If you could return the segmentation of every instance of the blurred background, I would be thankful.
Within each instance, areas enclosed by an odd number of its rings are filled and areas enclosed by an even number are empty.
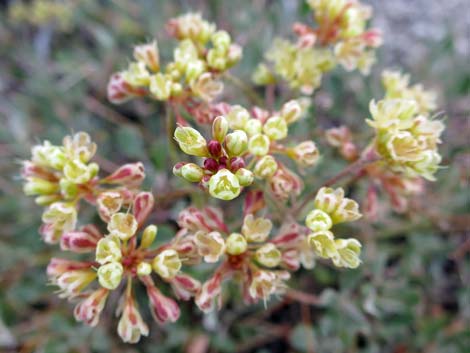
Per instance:
[[[124,0],[16,1],[2,0],[0,7],[0,352],[185,352],[328,353],[332,352],[455,353],[470,351],[470,196],[468,184],[470,165],[470,48],[470,3],[466,0],[423,0],[365,1],[374,8],[373,25],[384,32],[384,46],[379,49],[377,62],[368,78],[339,69],[325,76],[322,86],[315,94],[311,117],[296,128],[299,132],[345,124],[350,127],[359,143],[366,143],[372,132],[364,124],[369,100],[381,98],[380,72],[385,68],[400,68],[411,73],[412,83],[419,82],[438,92],[447,127],[441,148],[445,167],[437,175],[437,182],[427,187],[425,194],[414,199],[409,212],[399,215],[384,210],[385,217],[375,223],[359,222],[355,229],[348,229],[364,243],[363,265],[357,270],[341,271],[321,262],[311,271],[300,271],[291,284],[298,296],[271,300],[266,309],[261,305],[246,307],[237,296],[237,288],[228,288],[227,305],[221,312],[203,316],[192,303],[183,303],[183,316],[177,323],[162,327],[152,324],[150,336],[134,346],[122,344],[115,332],[117,323],[111,310],[105,312],[99,325],[92,329],[74,321],[71,304],[57,298],[45,275],[45,268],[50,258],[59,254],[60,250],[43,244],[37,232],[42,210],[22,194],[19,176],[20,161],[29,158],[30,147],[44,138],[57,144],[65,134],[82,130],[89,132],[99,147],[97,159],[105,172],[124,162],[142,160],[147,170],[147,188],[152,188],[157,198],[162,190],[182,187],[181,182],[173,180],[164,151],[166,143],[162,106],[148,100],[136,100],[115,107],[106,100],[106,83],[111,73],[128,65],[134,45],[158,37],[162,60],[171,56],[173,43],[164,32],[164,24],[170,18],[187,11],[198,11],[230,33],[244,48],[244,57],[231,72],[248,84],[253,69],[262,59],[274,36],[291,36],[290,27],[294,21],[311,22],[309,7],[300,0],[210,0],[204,1]],[[176,205],[160,202],[156,214],[164,238],[174,234],[176,211],[189,202],[183,199]],[[327,158],[315,170],[321,181],[344,166],[321,141],[317,141]],[[224,99],[234,103],[246,103],[238,89],[227,83]],[[236,209],[227,211],[231,217],[237,217]],[[353,192],[364,195],[363,185]]]

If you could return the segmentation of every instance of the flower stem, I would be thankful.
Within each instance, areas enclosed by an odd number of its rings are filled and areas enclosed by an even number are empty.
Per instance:
[[[354,162],[350,164],[337,174],[325,181],[322,186],[331,186],[335,184],[345,177],[352,175],[356,175],[362,171],[366,166],[378,161],[382,158],[372,153],[367,153]],[[314,198],[318,190],[315,189],[314,191],[306,196],[304,200],[298,207],[294,209],[293,214],[294,216],[298,216],[309,202],[313,198]]]
[[[255,90],[248,85],[247,85],[242,81],[229,73],[225,73],[224,77],[235,86],[241,89],[250,101],[251,103],[256,105],[259,106],[263,106],[263,101]]]

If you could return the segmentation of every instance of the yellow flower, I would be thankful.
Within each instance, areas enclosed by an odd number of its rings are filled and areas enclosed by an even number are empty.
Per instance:
[[[248,242],[264,242],[268,237],[272,229],[272,222],[268,219],[260,217],[261,218],[254,218],[253,214],[249,214],[245,216],[242,228],[242,232],[244,236]]]
[[[130,63],[128,69],[122,72],[122,76],[125,81],[131,85],[136,87],[141,86],[145,87],[149,85],[150,81],[150,74],[147,69],[146,64],[143,62],[137,61],[139,62],[134,62]]]
[[[99,267],[97,273],[99,282],[101,286],[110,290],[116,289],[119,285],[121,281],[124,270],[122,265],[118,262],[110,262]]]
[[[171,96],[172,90],[172,85],[173,83],[171,78],[167,75],[160,73],[156,73],[158,74],[152,75],[149,79],[149,89],[152,95],[157,99],[162,101],[167,100]]]
[[[273,243],[267,243],[261,247],[257,250],[255,256],[257,261],[262,265],[271,268],[278,266],[281,261],[282,254]]]
[[[324,258],[332,258],[337,256],[337,250],[335,245],[334,236],[332,232],[328,231],[320,231],[313,233],[308,236],[308,242],[314,251],[317,256]]]
[[[314,209],[307,215],[305,223],[306,223],[307,227],[313,231],[313,232],[324,231],[328,230],[332,227],[333,223],[333,222],[329,215],[325,212],[318,209]]]
[[[236,130],[225,137],[225,146],[227,151],[230,156],[241,156],[246,150],[248,146],[248,138],[246,134],[243,130]]]
[[[198,254],[204,257],[204,261],[209,263],[213,263],[218,261],[220,256],[224,253],[225,249],[225,244],[224,240],[219,232],[209,232],[199,231],[195,233],[194,239],[195,243],[198,249]]]
[[[213,100],[222,93],[224,87],[222,82],[215,79],[211,73],[207,72],[201,74],[197,79],[190,83],[190,86],[194,94],[198,97],[208,102]]]
[[[334,224],[345,222],[351,222],[356,220],[363,216],[361,214],[359,211],[359,206],[357,202],[351,199],[347,198],[343,198],[337,207],[331,215]]]
[[[248,246],[247,241],[243,235],[239,233],[233,233],[226,239],[225,243],[226,245],[226,252],[231,255],[239,255],[245,252],[246,251]]]
[[[319,152],[314,142],[312,141],[304,141],[299,144],[293,148],[288,149],[288,155],[292,158],[298,163],[303,166],[313,166],[318,161],[319,157]]]
[[[337,250],[337,255],[332,258],[334,265],[338,267],[356,268],[360,265],[361,261],[359,257],[361,250],[361,244],[355,239],[335,239],[335,246]]]
[[[133,53],[134,57],[137,61],[145,63],[148,68],[154,72],[158,72],[160,68],[159,55],[158,45],[156,40],[149,42],[151,43],[136,46]]]
[[[274,116],[269,118],[266,122],[263,127],[263,132],[272,140],[279,140],[284,138],[287,136],[288,130],[286,121],[281,117],[279,116]]]
[[[344,189],[340,188],[335,189],[327,187],[322,187],[317,193],[314,202],[315,209],[316,208],[323,211],[329,214],[333,213],[336,209],[341,203],[344,197]]]
[[[169,279],[174,278],[181,268],[182,264],[178,254],[175,250],[171,249],[164,250],[153,259],[152,266],[154,271],[158,273],[161,277],[165,279]]]
[[[247,122],[251,117],[250,118],[250,113],[244,108],[238,105],[234,105],[236,106],[232,106],[229,112],[226,117],[229,124],[229,127],[233,130],[243,130]]]
[[[79,132],[71,136],[66,136],[63,140],[64,151],[67,155],[69,159],[78,159],[83,163],[87,163],[95,154],[97,149],[97,145],[93,142],[88,134],[84,132]]]
[[[369,125],[377,129],[386,130],[390,131],[392,129],[406,129],[412,126],[413,123],[412,118],[416,114],[418,106],[414,100],[402,99],[384,99],[376,103],[373,99],[370,103],[369,108],[373,120],[365,120]]]
[[[254,173],[256,177],[262,179],[266,179],[272,177],[276,172],[278,168],[278,165],[274,157],[270,155],[265,155],[267,156],[262,157],[256,164],[254,168]]]
[[[132,214],[120,213],[116,213],[111,216],[111,218],[107,228],[110,233],[111,234],[116,236],[122,240],[125,241],[129,239],[134,235],[137,230],[138,226],[137,220],[135,218]]]
[[[64,177],[69,181],[76,184],[83,184],[89,181],[97,175],[99,168],[96,163],[86,164],[77,159],[75,160],[71,160],[66,163],[63,169]]]
[[[226,169],[221,169],[209,179],[209,192],[213,197],[224,200],[231,200],[235,198],[239,195],[241,191],[241,187],[238,179],[233,173]]]
[[[32,162],[40,166],[61,170],[66,162],[67,158],[64,150],[62,147],[56,146],[51,145],[49,141],[44,141],[43,145],[37,145],[32,148]]]
[[[61,233],[75,229],[77,220],[77,212],[74,206],[70,204],[62,202],[55,202],[48,207],[44,212],[42,216],[42,222],[48,224],[52,224],[53,228],[60,232],[59,237]]]
[[[96,253],[95,260],[102,265],[111,262],[120,262],[122,257],[120,239],[115,235],[111,234],[99,240],[96,247]]]
[[[207,143],[205,139],[198,131],[193,128],[185,126],[179,126],[175,129],[174,136],[175,140],[177,141],[181,150],[187,154],[196,156],[200,157],[204,157],[209,155],[207,149]]]
[[[140,262],[137,266],[137,275],[140,276],[146,276],[150,275],[152,271],[152,267],[149,263],[145,262]]]
[[[248,149],[250,153],[256,156],[265,156],[269,151],[270,146],[270,142],[269,137],[263,134],[256,134],[249,139],[248,145]]]

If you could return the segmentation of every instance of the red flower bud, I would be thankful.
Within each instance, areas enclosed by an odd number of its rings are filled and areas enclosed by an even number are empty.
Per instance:
[[[124,80],[121,73],[114,73],[111,77],[108,83],[107,88],[107,93],[109,101],[115,104],[123,103],[128,100],[135,96],[145,96],[148,92],[144,89],[132,86]]]
[[[195,279],[188,275],[183,273],[180,273],[173,278],[170,282],[174,292],[177,297],[182,300],[188,300],[192,297],[198,292],[201,287],[201,283]]]
[[[94,251],[96,247],[97,242],[102,238],[102,235],[96,227],[92,225],[87,225],[89,226],[84,227],[79,231],[72,231],[64,233],[61,238],[61,249],[71,251],[77,253],[84,253]]]
[[[219,165],[217,161],[215,159],[211,158],[208,158],[204,160],[204,168],[207,170],[212,172],[216,172],[218,169]]]
[[[155,286],[150,276],[146,276],[141,278],[146,287],[148,298],[149,296],[149,304],[151,312],[153,316],[156,321],[161,323],[170,322],[175,322],[179,318],[180,314],[180,310],[177,303],[172,299],[162,294]]]
[[[134,215],[139,225],[142,225],[152,210],[154,206],[154,197],[152,193],[148,192],[140,192],[136,197],[134,201]]]
[[[232,172],[236,172],[238,169],[246,167],[245,166],[245,162],[243,158],[239,157],[234,157],[230,159],[230,164],[231,168],[230,169]]]
[[[126,185],[130,187],[133,186],[139,186],[145,177],[144,165],[140,162],[132,163],[123,165],[110,175],[101,181],[105,183],[116,184],[122,184]]]
[[[221,143],[215,140],[212,140],[207,143],[207,147],[209,152],[212,156],[216,158],[220,156],[222,152],[222,148]]]
[[[87,269],[91,267],[92,263],[87,262],[83,262],[70,260],[58,258],[52,258],[49,263],[47,267],[47,274],[52,280],[60,276],[66,272],[76,270]]]

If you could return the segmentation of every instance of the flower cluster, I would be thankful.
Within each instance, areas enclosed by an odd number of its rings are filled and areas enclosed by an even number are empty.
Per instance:
[[[307,226],[313,233],[308,235],[308,242],[318,257],[331,259],[335,266],[342,267],[355,268],[359,266],[360,262],[359,256],[361,248],[361,244],[355,238],[343,239],[335,239],[334,235],[331,231],[332,226],[339,223],[355,221],[362,216],[359,210],[359,206],[354,200],[344,197],[344,191],[342,188],[334,189],[323,186],[318,192],[315,198],[314,203],[315,208],[307,215],[305,222]]]
[[[437,96],[435,92],[425,90],[422,84],[409,85],[409,75],[403,74],[398,71],[385,70],[382,74],[382,82],[385,89],[385,98],[390,99],[406,99],[415,101],[418,107],[417,108],[418,114],[427,115],[433,112],[437,107]]]
[[[181,212],[178,221],[185,238],[195,245],[195,253],[203,262],[219,264],[210,278],[202,284],[201,290],[196,294],[195,302],[202,311],[207,312],[214,309],[214,303],[219,309],[222,304],[222,283],[226,280],[232,279],[240,285],[244,302],[251,303],[261,300],[266,302],[272,294],[282,294],[286,288],[285,281],[290,278],[289,272],[299,269],[301,264],[306,268],[312,268],[314,264],[314,254],[307,244],[306,231],[296,224],[289,224],[279,230],[276,236],[269,238],[273,228],[272,222],[264,217],[257,217],[249,212],[244,218],[242,227],[240,232],[230,232],[224,222],[221,211],[210,207],[199,209],[191,207]],[[250,211],[246,206],[245,211]]]
[[[175,131],[174,136],[181,149],[186,154],[204,158],[203,166],[201,167],[194,163],[179,163],[172,169],[175,175],[182,177],[190,182],[196,182],[209,192],[213,197],[224,200],[231,200],[235,198],[240,194],[242,187],[249,186],[253,181],[254,177],[252,172],[245,168],[245,161],[243,156],[247,149],[248,145],[248,138],[245,132],[241,130],[235,130],[229,133],[229,124],[227,120],[224,116],[219,116],[214,121],[212,125],[212,138],[209,142],[196,130],[190,127],[178,126]]]
[[[301,104],[297,100],[292,100],[283,105],[280,111],[272,113],[256,107],[250,112],[244,108],[237,105],[230,108],[225,116],[219,116],[212,122],[212,138],[209,142],[194,128],[180,126],[176,128],[174,136],[182,151],[186,154],[205,158],[202,167],[194,163],[178,163],[173,170],[175,174],[191,182],[196,182],[209,192],[213,197],[224,200],[230,200],[236,198],[240,193],[242,188],[251,185],[255,177],[266,181],[275,196],[281,199],[286,199],[292,195],[298,195],[302,188],[302,182],[299,177],[274,157],[274,154],[286,155],[303,167],[313,166],[319,158],[319,151],[313,141],[305,141],[292,147],[283,145],[279,142],[288,136],[288,126],[300,119],[303,110]],[[229,129],[234,132],[228,133]]]
[[[374,219],[377,215],[377,195],[379,186],[388,194],[393,208],[396,212],[402,212],[407,209],[409,196],[423,193],[424,187],[423,179],[434,180],[434,174],[439,168],[441,157],[437,149],[445,124],[429,115],[437,108],[435,92],[425,90],[421,84],[409,85],[409,76],[396,71],[385,70],[382,74],[382,82],[385,89],[385,99],[378,102],[372,101],[370,105],[370,111],[373,119],[367,120],[368,124],[375,128],[376,138],[363,154],[373,153],[378,154],[381,160],[376,163],[366,166],[365,171],[371,181],[368,190],[366,201],[366,213],[369,219]]]
[[[167,24],[168,32],[178,40],[178,44],[173,53],[173,60],[164,66],[161,65],[157,41],[135,47],[133,54],[135,61],[130,63],[128,69],[115,74],[111,78],[108,84],[108,99],[114,103],[122,103],[136,96],[148,96],[161,101],[175,100],[184,101],[195,98],[205,101],[210,101],[223,91],[223,84],[217,78],[240,60],[242,53],[241,48],[232,42],[230,35],[225,31],[216,29],[215,25],[204,20],[197,14],[190,13],[171,20]]]
[[[323,73],[330,71],[339,63],[348,71],[359,69],[363,74],[368,74],[371,66],[375,61],[375,55],[373,49],[381,45],[381,36],[379,31],[375,29],[366,29],[366,24],[372,13],[371,8],[355,0],[311,0],[307,2],[314,12],[314,17],[317,27],[313,28],[305,24],[295,23],[292,29],[298,37],[297,43],[282,39],[275,39],[272,48],[266,53],[266,58],[272,67],[263,63],[258,66],[253,75],[253,79],[256,84],[265,85],[274,83],[277,75],[287,81],[292,88],[299,89],[305,94],[310,94],[320,85]]]
[[[62,234],[75,229],[77,221],[77,211],[80,199],[84,199],[91,203],[99,206],[100,217],[105,218],[111,210],[129,201],[145,177],[142,163],[124,165],[107,177],[100,179],[97,175],[100,167],[95,163],[90,162],[96,151],[96,144],[92,142],[88,134],[80,132],[72,136],[66,136],[61,146],[53,145],[48,141],[32,148],[32,159],[23,163],[22,176],[25,181],[23,189],[26,195],[36,196],[36,203],[46,207],[42,217],[43,223],[40,232],[47,243],[55,243],[59,241]]]
[[[378,102],[372,101],[370,105],[370,111],[372,118],[366,122],[374,128],[376,133],[375,146],[378,153],[383,157],[385,162],[392,171],[402,173],[408,177],[414,177],[421,176],[429,180],[434,180],[434,173],[438,170],[441,157],[437,149],[437,145],[441,142],[440,136],[444,129],[443,123],[438,120],[434,120],[428,116],[419,114],[417,101],[408,99],[383,99]]]
[[[84,262],[53,258],[48,267],[48,275],[51,281],[60,288],[60,296],[72,300],[79,299],[74,311],[75,318],[93,327],[98,323],[102,311],[111,292],[119,292],[124,287],[117,313],[121,315],[118,326],[118,332],[124,342],[137,343],[141,336],[148,336],[148,329],[139,312],[133,293],[133,281],[138,280],[145,286],[151,312],[156,321],[161,323],[177,321],[180,311],[174,299],[166,296],[157,288],[151,275],[155,272],[159,281],[170,284],[177,298],[187,300],[199,290],[201,284],[181,270],[186,258],[187,246],[180,238],[176,237],[170,242],[156,249],[151,248],[157,233],[157,226],[149,225],[138,235],[153,207],[154,201],[152,194],[147,192],[138,192],[126,213],[119,210],[111,215],[107,225],[107,234],[103,236],[95,226],[88,225],[79,231],[65,233],[62,238],[63,249],[78,253],[95,253],[94,261]]]

